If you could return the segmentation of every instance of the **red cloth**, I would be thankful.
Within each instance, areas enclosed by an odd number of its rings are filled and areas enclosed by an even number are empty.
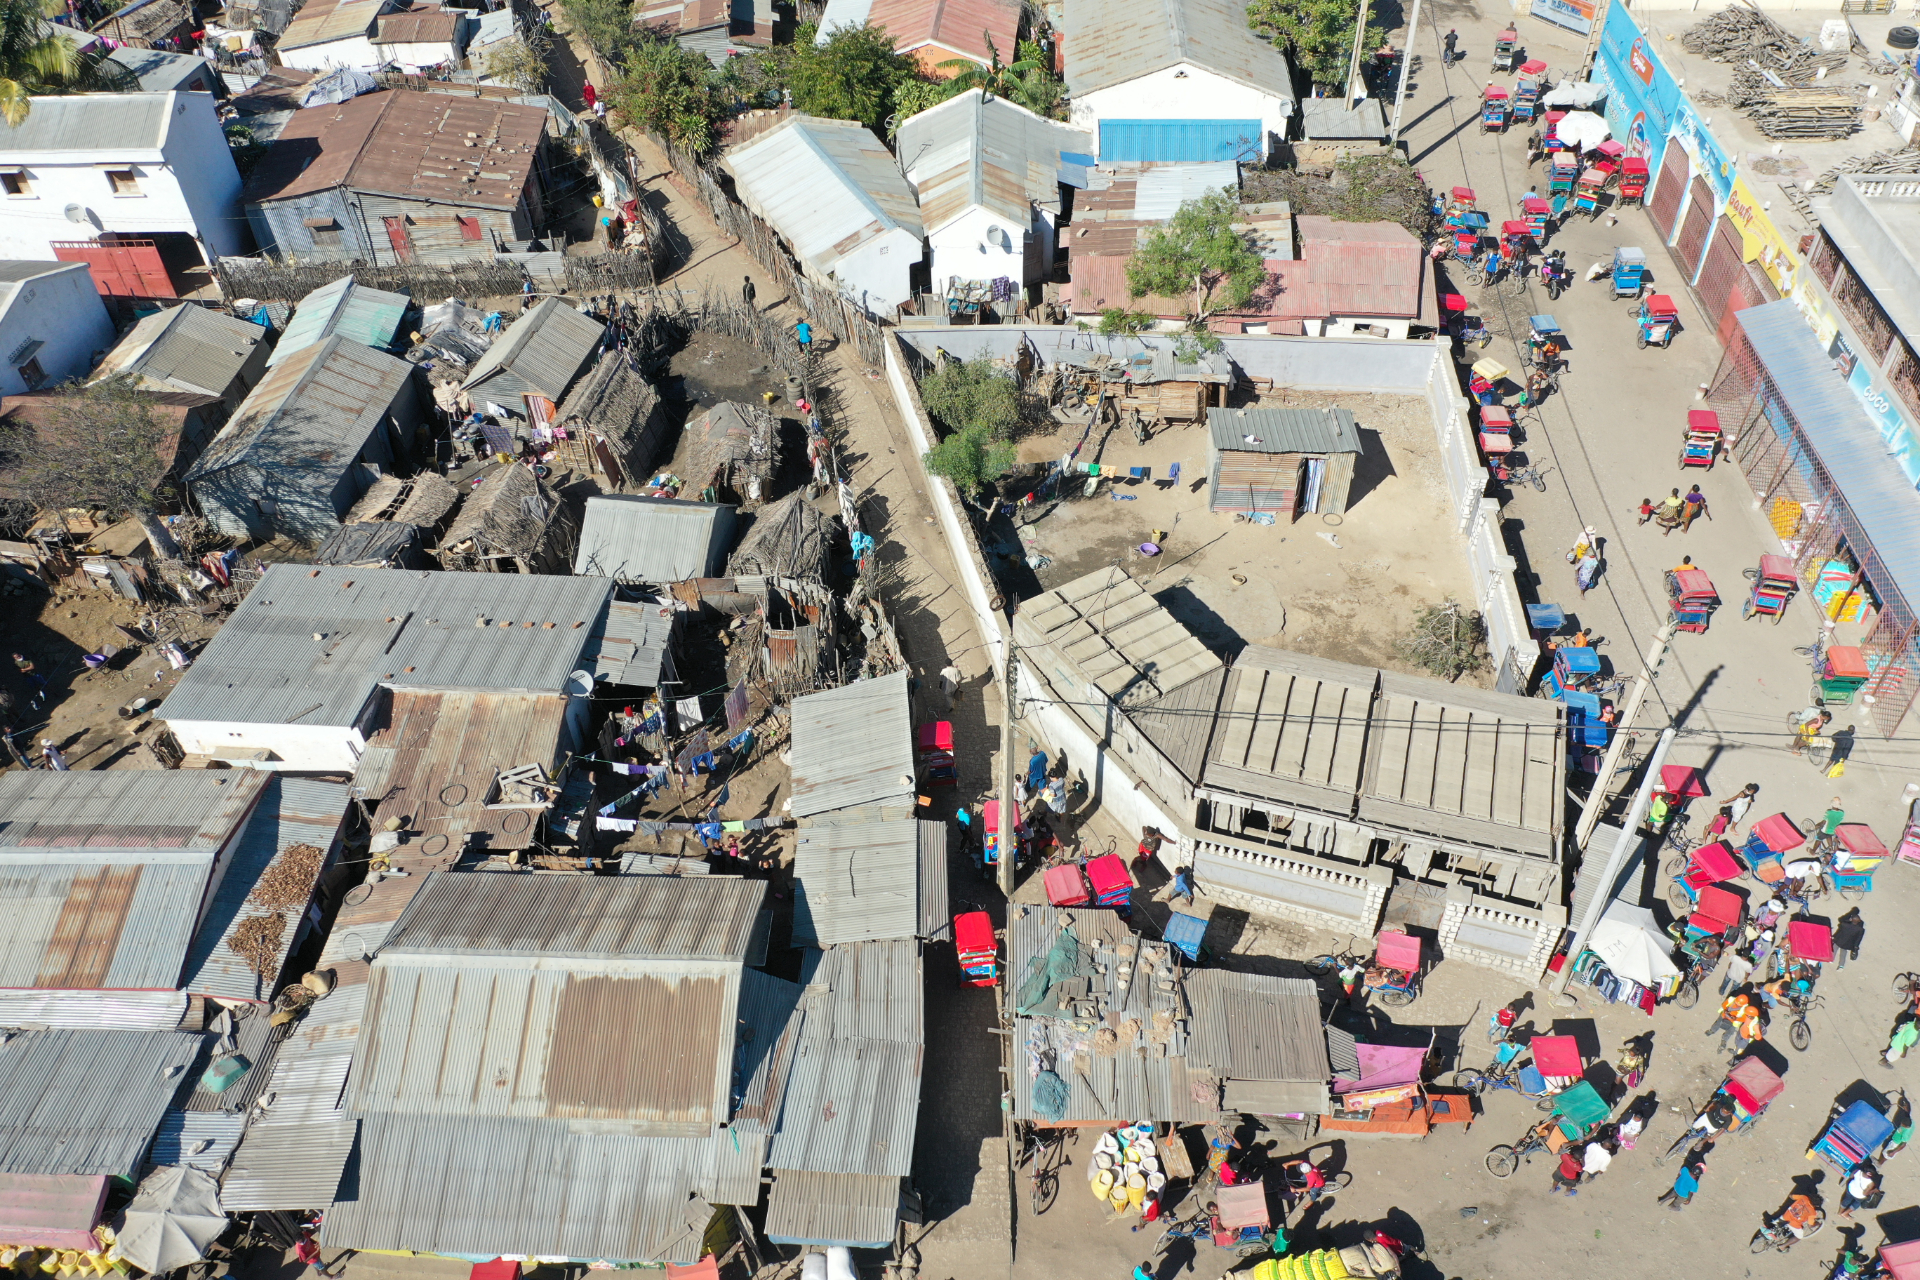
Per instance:
[[[590,82],[583,84],[582,96],[587,107],[591,109],[595,106],[597,99],[597,92],[594,86]]]
[[[1559,1171],[1562,1177],[1570,1181],[1577,1182],[1584,1170],[1583,1159],[1573,1146],[1570,1145],[1562,1150],[1560,1157]]]

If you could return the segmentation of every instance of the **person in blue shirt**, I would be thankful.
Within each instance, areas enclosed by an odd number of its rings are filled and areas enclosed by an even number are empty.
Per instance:
[[[811,326],[807,321],[803,320],[796,323],[795,328],[797,339],[803,355],[810,354],[812,338]]]

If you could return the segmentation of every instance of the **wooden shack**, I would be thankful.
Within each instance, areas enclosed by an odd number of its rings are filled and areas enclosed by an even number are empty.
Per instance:
[[[1289,523],[1309,514],[1345,514],[1362,442],[1352,413],[1344,408],[1295,409],[1252,406],[1238,409],[1214,408],[1208,409],[1208,499],[1210,512],[1246,514],[1269,513]]]
[[[769,498],[778,463],[778,423],[765,407],[723,400],[688,425],[694,438],[688,465],[689,477],[703,502],[733,502],[748,509]]]

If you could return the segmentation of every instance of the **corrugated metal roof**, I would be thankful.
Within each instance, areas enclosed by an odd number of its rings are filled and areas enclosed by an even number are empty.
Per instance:
[[[304,474],[324,491],[332,489],[332,481],[356,463],[356,457],[383,425],[413,375],[413,365],[336,334],[280,363],[260,381],[186,475],[189,485],[227,467],[249,464],[292,479]]]
[[[762,1137],[729,1133],[702,1139],[645,1138],[570,1132],[562,1123],[499,1119],[379,1117],[363,1121],[356,1176],[327,1213],[320,1240],[326,1248],[403,1250],[481,1258],[517,1253],[578,1260],[695,1262],[713,1204],[755,1204],[765,1149]]]
[[[292,111],[272,145],[251,171],[241,197],[247,203],[311,194],[343,185],[379,121],[391,94],[376,93]],[[317,11],[310,3],[300,16],[303,21]],[[289,48],[283,36],[279,48]]]
[[[478,399],[486,393],[486,382],[504,370],[509,370],[521,381],[558,403],[599,347],[605,326],[558,298],[547,297],[519,317],[493,343],[473,367],[462,387]],[[505,407],[519,413],[523,407],[516,402]]]
[[[1304,214],[1297,219],[1302,258],[1296,262],[1268,259],[1268,268],[1282,282],[1269,308],[1272,313],[1306,317],[1355,316],[1422,317],[1429,268],[1420,241],[1399,224],[1391,222],[1348,222]]]
[[[0,867],[53,860],[112,862],[170,861],[194,862],[223,848],[264,790],[267,779],[247,772],[91,771],[11,771],[0,775]]]
[[[564,755],[560,745],[570,699],[558,694],[433,693],[396,690],[382,695],[382,703],[354,780],[370,802],[390,799],[409,815],[408,831],[399,852],[444,858],[449,864],[469,849],[476,833],[487,850],[525,849],[536,840],[539,814],[529,808],[489,808],[496,773],[533,763],[556,773]]]
[[[1339,818],[1351,818],[1362,782],[1371,713],[1378,676],[1374,670],[1253,644],[1242,651],[1227,679],[1201,779],[1206,786],[1319,810]]]
[[[1302,99],[1299,104],[1304,126],[1304,137],[1310,140],[1355,140],[1379,143],[1387,132],[1383,106],[1380,100],[1368,97],[1349,106],[1345,99],[1325,98]]]
[[[996,52],[1002,66],[1017,60],[1016,41],[1022,12],[1019,0],[872,0],[867,20],[871,26],[883,29],[894,38],[895,48],[904,54],[931,45],[986,65]]]
[[[778,1122],[805,1016],[801,1004],[806,988],[750,968],[742,973],[734,1050],[732,1127],[744,1132],[763,1133],[770,1131]]]
[[[793,115],[754,139],[727,152],[722,163],[734,179],[741,201],[785,238],[799,257],[823,275],[833,272],[840,261],[870,241],[898,228],[918,239],[926,234],[915,194],[878,138],[857,122]]]
[[[1057,683],[1063,674],[1080,685],[1059,691],[1081,697],[1103,697],[1128,710],[1156,702],[1193,681],[1212,675],[1225,666],[1121,567],[1107,567],[1023,603],[1015,619],[1015,640],[1030,649],[1049,651],[1037,655],[1047,678]]]
[[[221,1185],[221,1204],[229,1212],[324,1209],[331,1205],[352,1152],[360,1123],[345,1118],[297,1125],[252,1124],[232,1156]]]
[[[1069,92],[1076,99],[1098,90],[1125,84],[1154,72],[1184,63],[1278,98],[1290,107],[1293,100],[1291,66],[1283,53],[1249,29],[1243,0],[1071,0],[1065,16],[1066,40],[1065,76]]]
[[[633,875],[702,876],[714,873],[705,857],[680,857],[628,850],[621,853],[621,874]]]
[[[1213,192],[1224,190],[1238,198],[1240,187],[1239,165],[1234,159],[1221,161],[1154,165],[1140,173],[1135,184],[1134,216],[1142,220],[1158,222],[1170,219],[1183,204]]]
[[[1093,152],[1092,133],[1044,118],[1002,98],[988,97],[983,89],[970,89],[906,120],[899,128],[895,152],[905,160],[905,174],[916,190],[926,233],[933,234],[972,207],[983,207],[1024,227],[1028,224],[1033,204],[1058,211],[1065,153],[1084,155]]]
[[[916,784],[907,675],[902,671],[793,699],[791,732],[792,812],[796,817],[810,817],[862,804],[909,804]]]
[[[148,1029],[167,1030],[176,1028],[187,1009],[189,997],[182,991],[102,991],[18,990],[0,992],[0,1028]]]
[[[1335,1075],[1358,1079],[1360,1072],[1357,1050],[1357,1041],[1354,1035],[1340,1028],[1329,1025],[1325,1029],[1330,1071]]]
[[[1317,985],[1311,980],[1242,973],[1208,968],[1188,971],[1184,984],[1192,1012],[1192,1023],[1187,1040],[1188,1066],[1207,1070],[1223,1079],[1325,1083],[1330,1074]]]
[[[1909,608],[1920,608],[1920,494],[1887,455],[1887,443],[1842,378],[1792,301],[1784,299],[1735,313],[1740,327],[1800,427],[1799,442],[1813,452],[1833,483],[1822,498],[1842,503],[1871,548],[1876,565],[1874,587],[1899,592]]]
[[[1260,162],[1264,151],[1265,130],[1259,119],[1166,120],[1162,119],[1104,119],[1099,122],[1100,146],[1099,157],[1102,163],[1149,162]]]
[[[347,786],[274,774],[231,854],[228,865],[189,952],[183,988],[191,993],[227,999],[266,1001],[274,995],[275,984],[301,926],[305,906],[269,912],[246,902],[266,872],[295,845],[311,845],[328,854],[328,860],[315,870],[313,884],[317,889],[321,870],[329,863],[351,797]],[[283,917],[274,972],[263,978],[229,945],[235,931],[250,919],[275,914]]]
[[[136,78],[143,92],[163,92],[189,89],[208,76],[217,74],[206,60],[197,56],[169,53],[161,50],[123,47],[108,52],[108,58],[126,69]]]
[[[891,1248],[899,1218],[901,1182],[897,1176],[817,1173],[775,1169],[770,1171],[775,1181],[769,1190],[765,1232],[774,1244],[879,1248]]]
[[[340,3],[319,3],[307,6],[288,24],[277,46],[285,50],[306,47],[357,36],[367,36],[374,30],[378,17],[391,7],[388,0],[346,0]]]
[[[795,881],[793,940],[795,946],[828,946],[840,943],[915,937],[920,931],[920,823],[908,809],[866,820],[847,819],[833,825],[804,827],[797,832],[794,869]]]
[[[952,917],[948,892],[948,830],[946,821],[921,819],[918,824],[918,844],[920,859],[920,937],[928,940],[951,939]]]
[[[132,1179],[139,1167],[181,1078],[201,1049],[201,1036],[168,1031],[50,1030],[15,1034],[0,1045],[0,1172],[40,1174],[100,1174]]]
[[[1341,407],[1313,409],[1270,408],[1208,409],[1206,420],[1213,449],[1265,453],[1358,453],[1364,450],[1352,412]]]
[[[387,349],[392,343],[411,300],[405,295],[377,290],[356,283],[350,274],[308,294],[299,301],[268,361],[269,368],[336,333],[352,341],[375,349]]]
[[[810,987],[826,987],[825,996],[812,1002],[809,1016],[814,1030],[836,1038],[879,1040],[918,1045],[924,1038],[923,996],[919,945],[909,939],[847,944],[831,947],[820,953],[812,972],[804,977]]]
[[[265,328],[194,304],[181,304],[142,318],[101,362],[91,381],[124,372],[136,376],[142,388],[183,391],[221,397],[267,337]]]
[[[160,1123],[145,1163],[147,1168],[184,1165],[202,1170],[217,1178],[225,1168],[239,1143],[247,1122],[244,1113],[192,1112],[171,1108]]]
[[[1421,677],[1384,672],[1368,738],[1368,756],[1357,816],[1362,823],[1428,835],[1441,839],[1557,860],[1564,808],[1565,728],[1563,703],[1475,689]]]
[[[379,19],[373,43],[451,43],[455,41],[461,19],[459,12],[433,9],[382,15]]]
[[[83,1176],[0,1174],[0,1234],[15,1246],[43,1246],[58,1249],[98,1249],[98,1240],[91,1232],[100,1221],[108,1192],[108,1179],[99,1175]]]
[[[587,498],[573,571],[576,575],[609,577],[620,581],[663,584],[717,575],[723,567],[733,539],[735,507],[727,505],[634,495],[602,494]]]
[[[52,159],[76,152],[102,152],[149,156],[158,160],[177,97],[186,98],[186,94],[127,93],[40,97],[32,98],[32,110],[18,126],[0,120],[0,160],[17,163],[28,156],[45,156]]]
[[[354,724],[376,684],[386,681],[401,687],[555,693],[563,691],[606,607],[612,584],[605,579],[282,565],[273,567],[227,620],[163,705],[163,717],[172,721],[263,723],[344,726]]]
[[[264,1092],[277,1063],[277,1054],[284,1040],[281,1029],[273,1026],[267,1013],[259,1005],[239,1005],[229,1015],[236,1023],[224,1038],[217,1031],[207,1037],[206,1049],[195,1063],[174,1102],[177,1108],[192,1112],[246,1113]],[[202,1077],[218,1052],[228,1045],[250,1063],[249,1069],[222,1091],[207,1088]],[[196,1018],[188,1029],[198,1030],[202,1024],[218,1029],[220,1008],[216,1005],[206,1008],[204,1017]]]
[[[676,613],[671,605],[646,601],[627,602],[615,601],[610,604],[605,623],[597,629],[592,654],[594,679],[616,685],[651,688],[675,677],[671,648]]]
[[[695,960],[740,963],[746,957],[767,883],[735,877],[712,877],[685,881],[646,877],[560,877],[490,873],[437,872],[428,878],[384,944],[381,957],[469,952],[494,960],[509,956]]]

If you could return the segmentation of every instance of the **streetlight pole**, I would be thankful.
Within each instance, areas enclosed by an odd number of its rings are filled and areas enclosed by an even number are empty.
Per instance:
[[[1014,796],[1015,762],[1015,714],[1018,674],[1015,668],[1015,652],[1010,622],[1003,637],[1003,723],[1002,762],[998,789],[1000,798],[999,825],[998,886],[1010,902],[1014,890],[1018,847],[1016,808]]]
[[[1412,51],[1418,35],[1422,0],[1414,0],[1405,47],[1402,54],[1389,137],[1389,148],[1397,146],[1407,83],[1411,70]]]
[[[1583,851],[1604,809],[1607,795],[1627,739],[1627,732],[1633,724],[1674,634],[1674,625],[1670,621],[1658,630],[1645,657],[1645,665],[1637,677],[1614,727],[1610,744],[1577,825],[1573,844]]]

